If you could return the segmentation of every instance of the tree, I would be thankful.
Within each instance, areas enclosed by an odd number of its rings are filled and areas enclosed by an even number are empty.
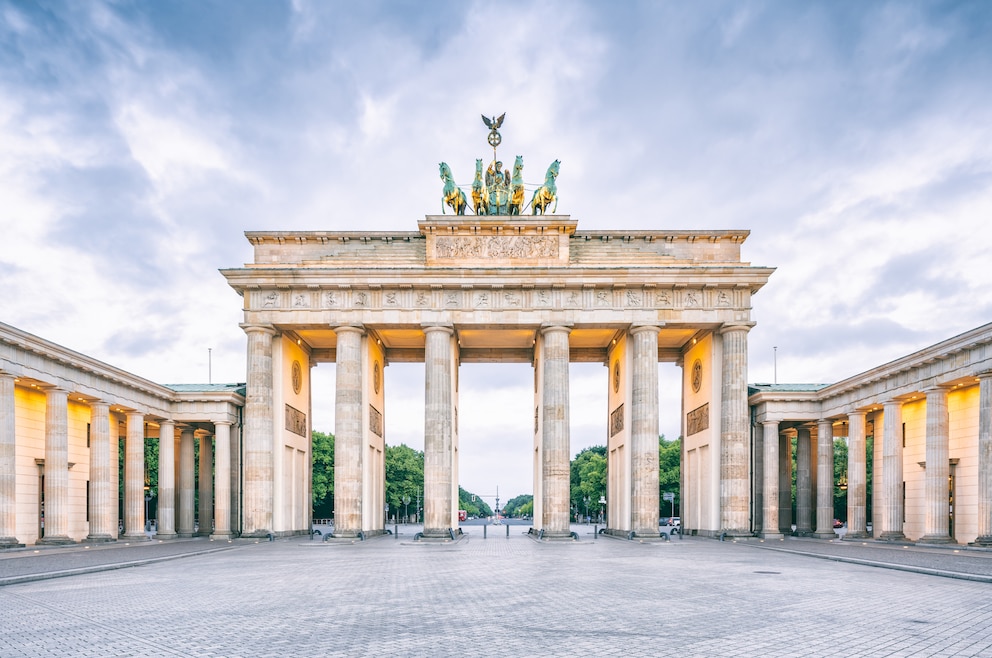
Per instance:
[[[833,443],[833,451],[834,459],[833,470],[834,494],[833,499],[834,515],[834,519],[847,520],[847,488],[846,483],[842,490],[841,483],[847,481],[846,477],[848,461],[848,444],[844,439],[836,438]]]
[[[662,494],[666,492],[675,493],[674,508],[676,516],[680,515],[680,478],[681,448],[682,444],[681,437],[672,441],[666,440],[662,434],[659,438],[659,502],[661,515],[667,515],[673,509],[673,505],[664,499]]]
[[[578,453],[570,465],[571,501],[573,508],[584,515],[588,505],[591,509],[597,507],[600,497],[605,496],[607,489],[607,462],[605,446],[594,446],[585,449]]]
[[[334,435],[313,430],[312,435],[312,457],[313,461],[312,478],[312,492],[313,518],[329,518],[333,516],[334,504]]]
[[[528,502],[530,505],[531,513],[533,508],[533,495],[527,494],[522,494],[511,499],[504,505],[503,509],[506,516],[515,517],[525,516],[522,509]]]
[[[458,509],[466,511],[468,515],[478,517],[485,517],[492,516],[493,512],[489,505],[478,496],[467,491],[459,486],[459,505]]]
[[[416,500],[421,499],[424,485],[424,453],[403,444],[396,446],[386,446],[385,463],[386,493],[386,502],[392,510],[402,510],[405,515],[411,504],[416,508]],[[419,513],[415,508],[413,513]],[[404,497],[408,502],[404,504]]]

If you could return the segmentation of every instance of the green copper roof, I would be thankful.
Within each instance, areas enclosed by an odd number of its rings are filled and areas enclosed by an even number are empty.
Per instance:
[[[244,395],[246,383],[221,383],[219,384],[165,384],[164,386],[176,392],[183,393],[226,392],[232,392]]]
[[[797,393],[804,392],[816,392],[830,385],[831,384],[778,384],[757,383],[749,385],[749,395],[761,392],[793,392]]]

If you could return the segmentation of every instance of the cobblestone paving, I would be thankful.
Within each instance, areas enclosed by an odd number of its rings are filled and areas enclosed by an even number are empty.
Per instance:
[[[538,543],[518,533],[484,539],[477,528],[455,545],[415,545],[410,534],[348,545],[291,540],[240,545],[234,550],[203,554],[131,568],[0,587],[0,656],[612,656],[711,656],[992,656],[992,590],[988,584],[832,561],[707,539],[641,543],[584,536],[580,543]]]

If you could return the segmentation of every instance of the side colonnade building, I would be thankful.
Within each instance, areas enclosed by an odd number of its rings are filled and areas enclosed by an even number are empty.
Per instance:
[[[755,528],[765,538],[776,538],[793,532],[798,535],[833,538],[835,485],[847,487],[847,540],[873,537],[880,540],[992,545],[992,324],[988,324],[838,383],[827,385],[752,385],[749,401],[752,410],[755,516]],[[847,438],[848,468],[838,483],[834,476],[834,438]],[[794,508],[791,492],[793,438],[795,442],[796,495]],[[867,495],[867,476],[872,475],[872,494]],[[872,469],[867,469],[870,444]]]
[[[190,537],[197,533],[229,539],[239,523],[241,430],[244,384],[162,386],[0,322],[0,547],[40,544],[147,540],[145,513],[149,502],[156,508],[158,538]],[[145,439],[159,441],[158,488],[151,491],[146,480]],[[194,441],[199,441],[199,510],[193,509],[196,497]],[[123,502],[121,507],[119,444],[124,441]]]

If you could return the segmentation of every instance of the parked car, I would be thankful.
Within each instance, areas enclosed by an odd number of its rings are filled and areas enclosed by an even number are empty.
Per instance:
[[[680,517],[676,516],[675,517],[671,517],[668,521],[668,525],[680,528],[681,524],[681,522]]]

